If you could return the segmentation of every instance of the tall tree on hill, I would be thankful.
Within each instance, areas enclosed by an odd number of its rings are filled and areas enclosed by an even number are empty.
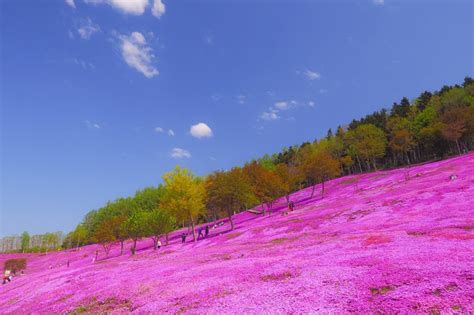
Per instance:
[[[459,140],[464,134],[468,129],[469,122],[470,118],[470,112],[472,112],[472,108],[464,107],[451,107],[445,111],[441,117],[441,121],[443,124],[442,130],[442,134],[447,140],[455,143],[457,148],[458,154],[461,154],[461,148],[459,142]]]
[[[266,196],[266,192],[262,183],[264,179],[263,179],[267,170],[258,163],[254,161],[249,163],[248,163],[243,167],[243,171],[245,174],[250,184],[257,203],[261,205],[263,214],[265,214],[264,200]]]
[[[302,165],[306,179],[313,188],[312,189],[311,199],[314,197],[315,188],[317,183],[322,183],[321,195],[324,196],[325,188],[325,182],[331,178],[335,177],[340,174],[340,167],[338,161],[333,158],[330,154],[324,151],[313,150],[307,152],[303,159],[303,163]]]
[[[371,163],[375,170],[376,168],[376,159],[384,157],[386,148],[386,138],[384,131],[370,124],[359,125],[356,129],[348,131],[346,135],[346,140],[349,146],[350,152],[355,156],[360,164],[360,159],[365,161],[368,169],[371,170]]]
[[[120,255],[123,255],[124,242],[128,237],[125,225],[125,221],[126,222],[128,217],[126,215],[122,214],[123,215],[118,215],[111,218],[112,232],[116,240],[120,242]]]
[[[174,229],[176,225],[176,221],[169,211],[162,209],[156,209],[147,213],[147,225],[149,229],[149,232],[153,241],[155,251],[157,248],[158,240],[162,235],[166,235]],[[168,237],[166,237],[166,241],[168,244]]]
[[[287,203],[289,200],[289,194],[295,191],[298,190],[300,183],[303,181],[303,177],[301,171],[297,166],[292,163],[289,165],[284,163],[276,164],[275,172],[280,178],[283,183],[282,187],[286,190],[284,192]]]
[[[217,171],[206,178],[205,184],[207,195],[207,204],[218,211],[226,213],[227,216],[231,225],[231,230],[234,230],[234,224],[232,216],[241,209],[255,202],[255,197],[253,193],[252,187],[241,168],[236,167],[227,172]]]
[[[273,211],[273,207],[275,200],[282,196],[286,194],[288,190],[288,183],[282,180],[275,172],[271,171],[265,170],[259,184],[261,185],[263,193],[263,200],[267,206],[268,211],[270,216]]]
[[[22,233],[21,238],[21,249],[23,253],[28,250],[30,241],[30,236],[28,232],[26,231]]]
[[[138,208],[144,211],[152,211],[159,207],[160,200],[164,192],[164,188],[161,185],[157,187],[148,187],[142,190],[136,192],[133,198]]]
[[[408,153],[412,148],[414,144],[412,135],[410,130],[411,128],[409,120],[407,118],[403,118],[396,116],[390,118],[388,122],[388,126],[390,133],[390,140],[389,145],[392,150],[396,155],[400,155],[406,158],[407,164],[410,164],[410,159]]]
[[[124,230],[127,234],[128,237],[132,239],[133,243],[131,249],[131,255],[135,255],[136,251],[137,241],[142,238],[147,236],[149,233],[147,218],[147,213],[143,211],[136,211],[130,215],[124,223]]]
[[[114,222],[110,219],[101,222],[95,231],[92,240],[97,243],[101,244],[107,257],[109,257],[108,256],[113,245],[116,240],[116,238],[114,234]]]
[[[178,165],[174,170],[163,175],[164,185],[164,192],[160,206],[166,209],[170,209],[173,213],[178,222],[183,222],[187,221],[191,224],[194,242],[196,240],[195,225],[197,216],[205,213],[205,190],[203,181],[199,178],[195,177],[189,170],[181,168]]]

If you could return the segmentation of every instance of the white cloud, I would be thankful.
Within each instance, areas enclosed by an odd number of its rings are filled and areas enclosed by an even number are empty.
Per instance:
[[[213,133],[211,129],[207,124],[203,123],[198,123],[198,124],[191,126],[190,131],[191,135],[196,138],[200,139],[201,138],[212,137],[213,135]]]
[[[221,95],[217,94],[213,94],[212,96],[211,94],[211,99],[216,102],[220,100],[222,97]]]
[[[276,102],[274,105],[275,108],[279,110],[286,110],[290,108],[290,104],[288,102],[284,101],[279,101],[281,102]]]
[[[246,96],[241,94],[242,95],[237,95],[236,97],[238,101],[239,104],[243,104],[245,103],[247,98]]]
[[[171,157],[177,159],[185,158],[189,158],[191,157],[191,153],[187,150],[179,148],[173,148],[170,154]]]
[[[155,132],[159,133],[163,133],[164,131],[164,129],[160,127],[155,127]]]
[[[155,17],[159,18],[165,13],[166,9],[165,4],[160,0],[154,0],[154,3],[152,9],[152,13]]]
[[[168,135],[171,136],[175,136],[175,134],[173,130],[171,129],[168,130]]]
[[[94,70],[95,68],[95,66],[91,63],[80,59],[74,58],[73,61],[76,65],[80,66],[85,70]]]
[[[73,8],[76,8],[74,1],[75,0],[65,0],[66,4]]]
[[[86,18],[86,19],[82,21],[81,26],[77,31],[81,38],[86,40],[90,38],[93,34],[99,32],[100,28],[97,24],[93,24],[93,23],[90,18]]]
[[[130,36],[122,35],[118,35],[121,42],[120,49],[121,47],[122,56],[124,60],[128,65],[141,73],[148,78],[151,78],[159,74],[159,71],[153,66],[152,62],[154,58],[153,52],[152,48],[148,46],[145,37],[139,32],[132,32]]]
[[[94,123],[88,120],[84,121],[84,122],[87,128],[92,129],[99,129],[101,128],[99,124],[98,123]]]
[[[376,5],[384,5],[384,0],[372,0],[372,2]]]
[[[90,4],[107,4],[123,12],[123,13],[137,15],[142,15],[149,3],[148,0],[84,0],[85,3]]]
[[[319,79],[321,77],[320,73],[319,73],[308,69],[304,71],[303,74],[308,80],[312,80]]]
[[[263,112],[260,116],[261,119],[268,121],[273,121],[278,119],[281,118],[279,114],[284,111],[288,111],[299,107],[305,106],[314,107],[315,103],[312,101],[306,102],[301,102],[294,100],[291,100],[287,101],[279,101],[274,103],[274,105],[269,108],[268,111]],[[286,120],[293,120],[295,119],[291,117]]]
[[[260,117],[262,119],[268,121],[273,121],[278,119],[281,117],[278,115],[278,111],[274,110],[275,109],[271,109],[267,112],[263,112]]]

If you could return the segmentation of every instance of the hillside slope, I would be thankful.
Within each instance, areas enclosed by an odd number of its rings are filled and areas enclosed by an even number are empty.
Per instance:
[[[327,195],[309,200],[310,189],[300,191],[290,196],[296,203],[296,211],[283,217],[284,200],[280,201],[274,215],[263,217],[246,212],[235,216],[236,229],[228,232],[228,223],[212,230],[208,238],[194,243],[181,244],[178,233],[172,239],[170,245],[153,252],[151,240],[141,240],[136,257],[120,256],[118,246],[112,249],[110,259],[100,256],[98,262],[91,262],[97,246],[87,246],[78,251],[67,251],[38,255],[0,255],[0,263],[11,257],[26,256],[30,265],[26,275],[16,277],[13,282],[0,287],[0,313],[127,312],[146,313],[255,313],[363,313],[386,312],[413,313],[420,312],[465,313],[474,311],[474,165],[474,153],[453,159],[414,167],[341,178],[326,183]]]

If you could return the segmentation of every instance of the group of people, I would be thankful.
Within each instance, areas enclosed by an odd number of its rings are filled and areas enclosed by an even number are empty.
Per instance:
[[[198,230],[198,239],[201,238],[206,238],[209,234],[209,226],[204,226],[206,227],[200,227]],[[186,241],[187,233],[185,233],[183,232],[181,236],[182,243],[185,243]]]

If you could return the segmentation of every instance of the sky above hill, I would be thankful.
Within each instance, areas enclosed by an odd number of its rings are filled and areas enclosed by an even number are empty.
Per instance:
[[[421,91],[438,89],[445,84],[461,83],[464,77],[473,74],[473,1],[393,1],[387,0],[315,1],[68,0],[20,1],[7,0],[0,3],[1,154],[1,212],[0,236],[27,231],[31,233],[72,229],[89,210],[98,208],[109,200],[133,194],[136,190],[160,183],[162,174],[179,164],[202,176],[216,169],[226,169],[267,153],[277,152],[283,147],[322,137],[328,130],[398,101],[404,96],[414,99]]]

